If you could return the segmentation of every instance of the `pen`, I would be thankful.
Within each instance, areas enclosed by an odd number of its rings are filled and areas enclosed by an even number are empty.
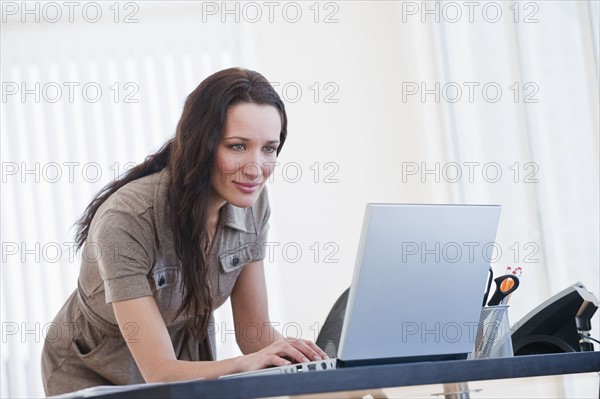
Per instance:
[[[513,276],[514,274],[519,280],[522,274],[522,269],[521,267],[517,267],[513,272]],[[512,295],[512,291],[510,294],[501,301],[501,304],[505,305],[508,304],[509,301]]]

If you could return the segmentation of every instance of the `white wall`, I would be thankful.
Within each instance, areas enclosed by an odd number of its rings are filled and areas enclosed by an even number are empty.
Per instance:
[[[598,32],[597,10],[590,14],[588,1],[519,2],[519,23],[509,2],[502,2],[503,16],[497,23],[488,22],[478,7],[471,24],[464,8],[462,20],[436,23],[431,14],[423,24],[420,13],[410,14],[421,2],[359,2],[279,3],[270,20],[265,3],[227,3],[228,10],[239,9],[239,16],[224,13],[221,2],[131,2],[127,9],[122,2],[117,24],[110,3],[102,3],[103,16],[98,23],[89,23],[76,11],[74,22],[51,23],[2,14],[2,82],[26,82],[29,89],[37,82],[97,82],[105,93],[97,103],[63,98],[55,103],[9,96],[1,102],[2,122],[2,397],[40,396],[39,359],[44,332],[8,335],[7,328],[47,324],[75,286],[79,263],[65,254],[73,232],[68,230],[94,193],[113,177],[116,162],[121,172],[127,162],[138,162],[173,134],[186,95],[208,74],[235,64],[260,71],[274,84],[287,102],[289,135],[271,186],[273,258],[266,261],[271,317],[293,335],[299,325],[303,337],[312,339],[338,295],[350,284],[365,202],[501,203],[504,207],[498,237],[503,257],[493,265],[498,274],[508,265],[524,267],[523,284],[511,302],[510,318],[513,323],[548,297],[579,280],[598,296],[600,289],[598,265],[598,42],[592,32]],[[494,104],[483,99],[480,90],[472,103],[465,96],[455,103],[428,95],[423,102],[419,95],[402,97],[408,84],[425,82],[428,88],[453,82],[495,83],[503,88],[503,98]],[[598,390],[555,379],[535,380],[531,392],[511,387],[504,395],[586,396]],[[429,175],[402,176],[408,162],[443,168],[453,161],[463,166],[464,177],[455,183]],[[465,162],[499,163],[504,178],[495,184],[486,180],[478,168],[473,182],[467,181]],[[119,81],[121,96],[130,92],[123,84],[134,83],[136,103],[114,102],[110,86]],[[66,176],[52,184],[42,171],[51,162],[58,162]],[[101,166],[102,176],[96,183],[81,175],[81,168],[93,162]],[[538,85],[537,103],[524,103],[525,83]],[[227,335],[220,349],[220,357],[238,353],[232,337]],[[527,161],[536,165],[538,183],[524,183]],[[64,248],[58,261],[40,249],[52,243]],[[65,162],[80,162],[75,179],[69,182]],[[28,250],[40,242],[39,258],[21,251],[24,241]],[[518,81],[522,96],[515,103],[510,86]],[[23,174],[23,165],[30,169],[39,161],[39,173]],[[126,24],[121,20],[132,11],[138,22]],[[255,5],[261,6],[262,18],[253,24]],[[228,324],[227,307],[219,310],[219,319]],[[514,162],[519,162],[520,177],[514,182]],[[298,22],[292,23],[297,7],[303,12]],[[598,336],[600,324],[596,315],[593,333]],[[527,14],[539,22],[524,24]],[[298,169],[303,176],[294,183]]]

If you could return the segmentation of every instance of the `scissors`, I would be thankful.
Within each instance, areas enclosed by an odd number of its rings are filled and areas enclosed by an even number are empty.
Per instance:
[[[504,299],[518,288],[519,284],[519,279],[516,275],[512,274],[507,274],[500,276],[493,280],[496,284],[496,289],[493,296],[487,304],[489,306],[496,306],[500,304]]]

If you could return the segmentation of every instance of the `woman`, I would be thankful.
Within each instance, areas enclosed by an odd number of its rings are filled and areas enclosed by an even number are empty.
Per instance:
[[[77,239],[78,249],[83,248],[83,259],[77,288],[53,321],[62,328],[59,338],[45,342],[42,358],[42,370],[46,394],[55,395],[97,385],[169,381],[217,377],[221,375],[325,358],[326,354],[309,340],[284,339],[269,321],[263,266],[270,211],[265,184],[287,136],[287,118],[283,102],[265,78],[256,72],[234,68],[219,72],[207,78],[188,96],[174,138],[123,177],[104,188],[90,204],[78,224]],[[230,295],[237,341],[244,356],[215,362],[214,336],[210,334],[213,310],[220,306]]]

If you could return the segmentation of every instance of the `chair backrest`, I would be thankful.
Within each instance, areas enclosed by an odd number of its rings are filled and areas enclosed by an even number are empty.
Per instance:
[[[324,324],[320,330],[316,343],[330,358],[337,357],[337,355],[342,329],[350,288],[347,288],[341,295],[335,303],[327,317]]]

